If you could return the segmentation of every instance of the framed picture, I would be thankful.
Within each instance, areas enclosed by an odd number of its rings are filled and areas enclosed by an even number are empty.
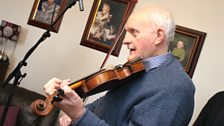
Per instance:
[[[122,45],[122,39],[124,38],[124,34],[123,32],[121,33],[123,27],[128,17],[132,11],[137,1],[138,0],[94,0],[94,2],[85,28],[81,41],[81,45],[107,53],[116,41],[117,41],[117,43],[111,55],[118,56]]]
[[[177,26],[175,32],[175,36],[173,41],[171,41],[169,49],[170,49],[172,54],[180,61],[183,66],[185,70],[189,75],[191,77],[192,77],[198,60],[206,35],[206,33],[192,29],[181,26]]]
[[[66,5],[66,0],[35,0],[33,6],[28,20],[28,24],[31,25],[44,29],[49,29],[52,23],[57,19],[61,12],[65,9]],[[57,33],[58,33],[62,19],[63,17],[55,24],[55,26],[50,30]]]

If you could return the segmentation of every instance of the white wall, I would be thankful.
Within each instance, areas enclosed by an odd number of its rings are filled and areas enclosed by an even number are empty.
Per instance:
[[[51,33],[51,37],[46,40],[42,43],[40,45],[30,57],[27,61],[28,65],[21,70],[27,73],[25,79],[21,81],[21,86],[28,88],[31,90],[43,93],[42,87],[47,81],[53,77],[58,77],[63,79],[68,78],[75,80],[98,70],[106,54],[80,45],[80,41],[89,15],[92,6],[93,0],[84,0],[85,11],[80,13],[78,5],[75,6],[66,13],[63,20],[58,34],[54,33]],[[224,54],[224,39],[222,36],[224,32],[223,25],[224,27],[224,17],[223,15],[224,1],[220,0],[207,1],[201,0],[190,0],[186,1],[182,0],[139,0],[136,9],[145,4],[146,3],[158,3],[170,9],[173,14],[177,24],[180,25],[208,33],[193,77],[193,81],[195,82],[196,91],[195,98],[195,109],[191,124],[195,119],[208,99],[217,92],[223,90],[223,80],[222,76],[224,60],[220,54]],[[34,1],[32,0],[25,0],[21,1],[17,0],[0,0],[0,20],[6,20],[18,24],[22,26],[22,31],[18,42],[17,43],[16,47],[9,45],[14,45],[9,43],[8,52],[10,52],[10,66],[8,73],[12,71],[18,62],[21,61],[25,54],[36,42],[45,30],[29,25],[27,25],[28,18]],[[117,64],[126,62],[127,50],[123,46],[119,58],[111,56],[107,64]]]

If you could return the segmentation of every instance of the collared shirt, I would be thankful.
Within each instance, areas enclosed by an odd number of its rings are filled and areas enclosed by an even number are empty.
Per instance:
[[[145,64],[146,71],[149,71],[150,70],[158,67],[167,60],[167,58],[170,54],[170,52],[168,52],[166,53],[161,55],[148,58],[143,60],[144,66]]]

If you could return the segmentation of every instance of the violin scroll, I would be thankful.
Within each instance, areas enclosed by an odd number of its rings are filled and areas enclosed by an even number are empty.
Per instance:
[[[52,100],[55,95],[55,94],[48,97],[47,98],[45,101],[41,99],[38,99],[32,102],[31,107],[32,112],[38,115],[45,116],[49,114],[52,110],[54,106],[51,101],[52,101]]]

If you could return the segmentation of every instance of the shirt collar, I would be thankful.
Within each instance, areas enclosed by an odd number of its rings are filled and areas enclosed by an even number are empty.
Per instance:
[[[143,60],[143,61],[146,71],[148,71],[155,68],[160,66],[161,64],[165,62],[170,54],[170,52],[167,52],[167,53],[160,55],[152,57],[147,58]]]

